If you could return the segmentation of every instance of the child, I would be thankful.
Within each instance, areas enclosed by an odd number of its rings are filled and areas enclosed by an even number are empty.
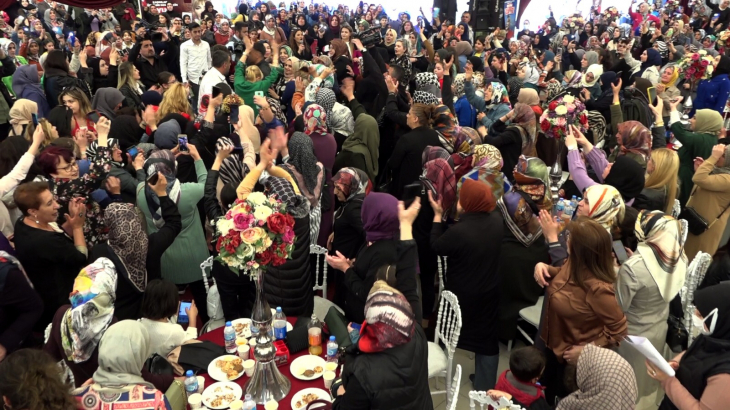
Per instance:
[[[545,367],[545,358],[542,352],[533,346],[529,346],[513,350],[510,355],[509,366],[509,370],[505,370],[499,377],[494,389],[511,394],[513,402],[518,402],[522,405],[527,408],[534,402],[544,397],[543,387],[537,383]]]

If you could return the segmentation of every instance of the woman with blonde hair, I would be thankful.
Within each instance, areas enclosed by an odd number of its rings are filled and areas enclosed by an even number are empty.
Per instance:
[[[163,95],[162,101],[156,114],[158,123],[169,114],[180,114],[192,117],[193,112],[188,99],[188,89],[181,83],[175,83],[169,87],[169,88]]]
[[[119,79],[117,88],[125,96],[124,105],[130,107],[131,107],[138,111],[143,109],[143,104],[141,98],[142,93],[146,90],[140,81],[140,75],[139,70],[135,67],[133,62],[128,61],[121,64],[119,68]]]
[[[391,28],[386,31],[383,42],[388,53],[390,60],[394,59],[396,56],[394,48],[396,41],[398,38],[397,32]]]
[[[679,158],[678,154],[673,150],[665,148],[659,148],[651,152],[651,156],[647,164],[647,174],[644,188],[641,193],[636,199],[633,205],[637,210],[659,210],[671,215],[675,199],[677,198],[678,186]]]
[[[71,126],[71,136],[75,135],[78,130],[83,127],[87,128],[89,132],[95,132],[95,123],[89,118],[89,114],[94,111],[86,93],[79,88],[75,87],[64,89],[59,96],[59,105],[65,106],[71,109],[73,116]]]

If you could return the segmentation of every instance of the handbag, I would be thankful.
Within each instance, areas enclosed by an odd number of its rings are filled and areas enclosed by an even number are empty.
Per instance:
[[[672,351],[676,353],[686,350],[688,343],[688,333],[681,319],[671,314],[668,317],[667,322],[668,326],[666,338],[666,342]]]
[[[693,208],[689,205],[698,186],[695,186],[685,207],[677,218],[680,219],[685,219],[688,223],[688,229],[691,234],[698,236],[708,230],[724,213],[730,206],[730,204],[723,209],[721,213],[717,216],[713,222],[708,224],[707,220],[702,216]]]
[[[165,397],[170,404],[170,410],[185,410],[187,407],[187,394],[185,390],[184,385],[180,380],[174,380],[173,382],[164,394]]]
[[[149,372],[153,374],[164,375],[175,375],[174,369],[172,365],[166,358],[157,354],[153,354],[145,363],[145,367]]]

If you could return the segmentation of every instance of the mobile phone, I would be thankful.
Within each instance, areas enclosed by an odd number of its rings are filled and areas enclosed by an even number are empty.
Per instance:
[[[416,182],[405,186],[403,196],[404,205],[407,207],[411,205],[414,201],[416,197],[419,197],[422,191],[422,186],[420,182]]]
[[[219,95],[221,94],[221,90],[219,87],[215,86],[213,86],[212,89],[212,97],[210,98],[215,98]]]
[[[181,134],[179,136],[178,134],[178,139],[179,151],[182,152],[189,152],[188,143],[188,139],[187,135]]]
[[[656,87],[649,87],[647,90],[649,98],[649,103],[653,105],[657,97]]]
[[[155,173],[149,176],[146,180],[146,182],[150,185],[156,185],[159,179],[159,175],[156,171]]]
[[[38,117],[36,113],[31,113],[33,125],[37,127],[38,125]]]
[[[96,123],[99,121],[100,117],[99,113],[95,111],[93,111],[88,114],[88,118],[93,122]]]
[[[239,121],[239,106],[236,106],[232,105],[228,108],[230,108],[230,115],[229,119],[231,124],[237,124]]]
[[[628,256],[625,250],[623,243],[619,240],[612,242],[613,251],[616,257],[619,264],[619,265],[624,263],[628,258]]]
[[[186,309],[191,307],[192,303],[191,301],[181,301],[180,304],[180,308],[178,314],[177,323],[181,324],[185,324],[189,323],[189,318],[187,314]]]
[[[75,40],[75,36],[73,32],[69,34],[68,39],[69,44],[73,47]]]
[[[713,19],[718,19],[720,15],[719,13],[715,13],[713,16]]]
[[[362,325],[358,323],[354,323],[354,322],[350,324],[350,327],[359,332],[361,329],[361,327]]]
[[[139,152],[138,148],[136,147],[132,147],[128,149],[127,152],[133,160],[136,157]]]

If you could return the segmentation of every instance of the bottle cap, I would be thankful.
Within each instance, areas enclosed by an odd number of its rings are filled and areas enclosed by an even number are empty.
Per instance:
[[[282,308],[281,307],[277,307],[276,310],[277,314],[278,313],[282,312]]]
[[[231,322],[229,321],[227,321],[225,325],[225,326],[229,327],[227,326],[232,326]]]
[[[245,400],[247,401],[252,399],[252,398],[251,394],[246,394],[245,396]]]
[[[330,336],[329,340],[331,341],[335,341],[335,339],[336,341],[335,336]]]
[[[191,377],[193,376],[193,372],[192,370],[188,370],[187,372],[186,370],[186,377]]]

